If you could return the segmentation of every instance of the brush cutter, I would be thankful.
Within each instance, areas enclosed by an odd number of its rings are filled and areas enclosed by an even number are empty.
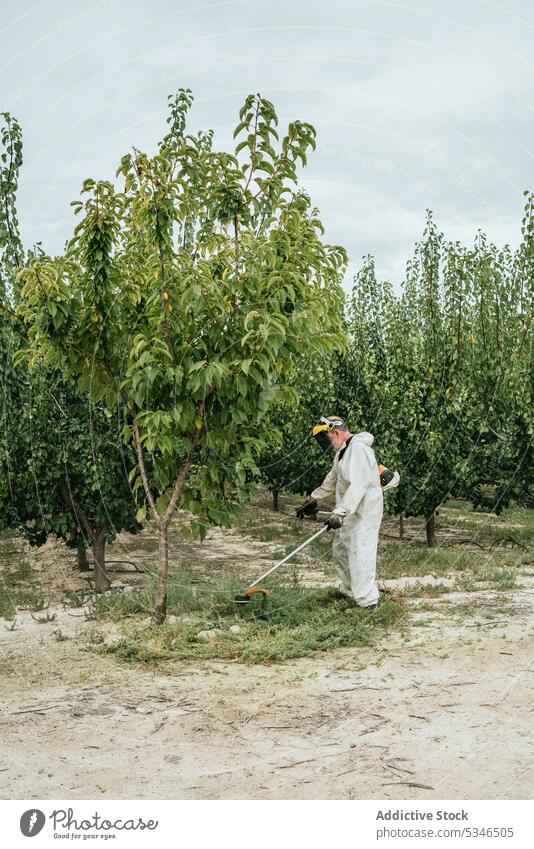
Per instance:
[[[254,594],[261,594],[265,600],[271,595],[270,591],[258,586],[263,580],[301,551],[328,529],[325,524],[322,528],[302,543],[284,558],[273,566],[240,594],[235,596],[234,601],[237,604],[246,604],[250,603]]]

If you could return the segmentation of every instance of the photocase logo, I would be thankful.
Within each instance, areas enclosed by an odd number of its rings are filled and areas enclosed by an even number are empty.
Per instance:
[[[23,813],[20,819],[20,828],[23,835],[27,837],[33,837],[40,833],[46,821],[45,815],[40,809],[29,809]]]

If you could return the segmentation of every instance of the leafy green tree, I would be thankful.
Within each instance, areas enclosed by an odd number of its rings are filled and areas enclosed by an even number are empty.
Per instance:
[[[374,433],[388,463],[400,468],[402,484],[388,500],[402,516],[425,516],[428,545],[435,545],[435,511],[449,494],[461,495],[498,512],[512,497],[527,503],[532,497],[532,343],[528,336],[532,318],[533,245],[533,203],[529,194],[523,224],[523,242],[517,252],[494,247],[480,232],[472,249],[445,240],[428,214],[424,235],[408,265],[400,296],[395,296],[389,284],[376,281],[373,259],[368,258],[357,277],[349,310],[350,343],[344,365],[346,376],[336,381],[354,401],[352,418],[363,420]]]
[[[136,466],[132,449],[122,445],[117,427],[102,404],[92,406],[64,381],[57,370],[39,364],[30,372],[25,361],[14,366],[14,352],[28,343],[19,313],[21,305],[16,273],[28,262],[20,240],[16,211],[16,192],[22,157],[21,127],[8,115],[4,114],[2,166],[0,170],[0,291],[1,298],[0,333],[2,364],[2,389],[0,398],[0,527],[17,528],[32,545],[41,545],[51,533],[77,548],[79,567],[87,567],[85,548],[92,546],[95,571],[95,588],[100,591],[110,587],[105,569],[105,543],[122,530],[136,531],[141,527],[135,520],[135,508],[128,482],[128,472]]]
[[[86,566],[84,554],[86,547],[92,547],[95,588],[98,592],[109,589],[110,581],[106,572],[105,555],[106,542],[112,542],[120,531],[138,532],[141,526],[135,519],[136,508],[128,480],[128,472],[135,467],[135,457],[131,448],[122,444],[120,429],[102,405],[92,405],[64,382],[58,373],[39,365],[30,373],[24,371],[24,363],[17,366],[17,380],[23,403],[17,408],[16,431],[11,430],[9,457],[9,513],[11,526],[16,526],[33,545],[41,545],[51,533],[77,549],[79,568]]]
[[[37,258],[22,273],[25,318],[30,334],[33,362],[40,358],[59,367],[96,401],[104,399],[109,408],[123,403],[129,412],[123,435],[135,445],[138,468],[133,490],[143,487],[146,503],[137,516],[141,521],[148,510],[159,532],[159,567],[154,619],[162,623],[166,614],[169,524],[177,507],[191,510],[197,517],[190,530],[201,538],[210,522],[228,526],[249,489],[247,471],[257,472],[255,461],[264,444],[259,420],[275,397],[293,399],[280,381],[296,353],[326,354],[342,343],[341,311],[344,294],[340,284],[346,262],[344,249],[323,243],[320,217],[306,193],[298,189],[297,166],[315,146],[315,131],[309,124],[294,120],[280,140],[274,105],[257,94],[246,98],[234,136],[238,141],[234,153],[213,151],[212,133],[186,134],[186,118],[192,99],[189,91],[182,90],[170,100],[169,131],[152,158],[138,150],[124,156],[117,174],[124,176],[124,191],[116,191],[111,183],[86,180],[76,210],[84,214],[63,257]]]
[[[357,278],[352,301],[352,354],[359,384],[356,392],[362,411],[366,411],[388,463],[400,469],[402,484],[387,501],[402,516],[425,516],[427,545],[435,546],[435,511],[465,470],[471,447],[471,423],[464,410],[466,395],[464,378],[452,353],[458,303],[454,293],[457,280],[449,260],[457,254],[446,245],[429,212],[422,241],[416,245],[413,258],[408,262],[401,295],[395,296],[390,285],[376,281],[373,261],[369,258]],[[442,265],[446,253],[450,264]]]
[[[336,396],[333,379],[334,365],[340,355],[335,354],[326,359],[317,357],[305,360],[299,357],[295,362],[292,377],[288,376],[289,386],[295,390],[295,399],[291,404],[273,402],[262,421],[262,428],[265,434],[265,444],[258,461],[261,479],[272,494],[273,510],[278,510],[278,496],[283,491],[301,494],[307,494],[318,485],[331,466],[332,457],[321,452],[311,436],[312,428],[320,416],[338,410],[333,406]]]
[[[0,157],[0,362],[0,528],[13,526],[19,520],[12,505],[12,488],[13,472],[11,454],[14,436],[20,426],[17,414],[22,404],[22,392],[13,363],[13,354],[23,338],[20,319],[15,306],[16,298],[16,274],[26,260],[20,238],[16,210],[16,198],[20,168],[22,163],[22,136],[19,124],[8,112],[0,113],[2,124],[0,132],[2,151]]]
[[[470,453],[469,436],[465,429],[466,419],[462,412],[464,388],[450,355],[451,338],[454,316],[443,309],[447,289],[452,280],[440,273],[445,241],[429,212],[423,239],[416,247],[413,259],[409,262],[398,311],[398,319],[392,332],[392,381],[400,396],[398,404],[398,420],[393,409],[394,421],[398,421],[398,443],[404,475],[404,485],[397,496],[397,506],[405,516],[424,515],[428,546],[435,546],[435,511],[453,487]]]
[[[521,230],[523,238],[517,250],[513,251],[507,246],[500,249],[489,243],[483,233],[478,234],[473,250],[466,252],[463,260],[465,281],[464,306],[462,317],[467,329],[458,359],[470,391],[469,403],[472,417],[481,424],[474,438],[466,494],[476,505],[499,513],[512,499],[521,504],[532,504],[534,499],[534,467],[532,446],[534,433],[534,391],[532,361],[532,306],[534,290],[534,196],[526,192],[526,202]]]

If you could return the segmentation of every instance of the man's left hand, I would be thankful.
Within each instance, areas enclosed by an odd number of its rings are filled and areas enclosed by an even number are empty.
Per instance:
[[[332,513],[330,517],[326,520],[324,524],[326,525],[328,530],[338,530],[342,526],[343,520],[343,516],[336,514]]]

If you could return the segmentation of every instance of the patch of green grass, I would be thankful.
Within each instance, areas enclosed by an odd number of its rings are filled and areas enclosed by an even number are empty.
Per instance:
[[[448,499],[445,504],[440,507],[440,510],[447,509],[457,511],[468,512],[472,512],[472,507],[471,503],[465,500],[461,499]]]
[[[249,663],[273,663],[347,646],[370,645],[388,628],[400,626],[406,620],[407,610],[400,600],[386,599],[373,611],[360,610],[344,599],[334,599],[326,589],[306,590],[298,587],[279,585],[273,588],[272,596],[264,602],[256,599],[247,606],[234,605],[233,596],[243,588],[236,580],[219,580],[192,588],[185,580],[169,586],[168,615],[181,616],[184,621],[158,626],[139,621],[133,614],[150,612],[153,604],[153,590],[114,595],[108,594],[96,600],[94,614],[96,620],[132,618],[122,624],[123,641],[99,649],[126,661],[149,662],[172,659],[189,661],[211,659],[233,660]],[[205,640],[198,636],[200,631],[218,629],[213,639]],[[239,633],[231,633],[229,627],[239,625]]]
[[[453,591],[453,587],[450,586],[443,583],[437,584],[425,584],[419,581],[417,584],[405,587],[399,591],[402,597],[417,597],[434,598]]]
[[[154,639],[152,639],[147,635],[143,637],[139,634],[135,634],[131,637],[127,637],[122,641],[111,646],[106,647],[100,650],[107,654],[113,654],[122,661],[142,663],[150,664],[156,661],[161,661],[170,659],[172,655],[162,648],[159,648]]]
[[[451,572],[462,572],[470,570],[480,565],[482,555],[459,546],[429,548],[423,545],[405,545],[393,543],[388,543],[380,550],[378,560],[378,571],[379,577],[384,579],[408,576],[423,576],[429,574],[438,577]]]
[[[2,575],[0,578],[1,582],[0,587],[0,616],[6,619],[12,619],[15,617],[17,608],[36,610],[43,609],[45,603],[41,591],[38,587],[21,587],[13,584]]]
[[[312,535],[320,526],[320,521],[314,522],[307,520],[300,520],[295,517],[292,508],[285,508],[283,512],[277,513],[264,507],[250,506],[242,509],[234,527],[238,532],[262,541],[278,540],[280,542],[288,541],[288,545],[294,547],[308,536]]]
[[[458,591],[467,593],[470,592],[476,592],[482,590],[475,576],[470,574],[458,578],[455,582],[455,589]]]
[[[291,518],[286,518],[285,513],[277,513],[271,510],[251,504],[250,506],[242,507],[235,523],[236,530],[241,533],[259,539],[267,541],[271,538],[284,536],[293,533]],[[274,530],[271,537],[271,529]]]
[[[0,572],[0,616],[6,619],[14,619],[17,608],[25,608],[35,610],[44,609],[45,603],[41,589],[36,580],[35,574],[23,553],[13,553],[13,539],[4,537],[0,542],[1,567]]]
[[[43,616],[32,616],[33,620],[40,624],[47,624],[56,620],[56,613],[50,614],[48,612]]]
[[[297,543],[291,542],[280,548],[273,549],[271,556],[274,562],[281,560],[293,551],[297,547]],[[294,564],[302,563],[302,558],[301,553],[293,557],[290,561]]]
[[[291,561],[297,563],[302,563],[307,556],[328,563],[332,562],[332,534],[325,533],[311,543],[299,554]],[[290,553],[300,544],[315,533],[320,530],[320,524],[297,522],[297,527],[300,531],[291,541],[273,551],[273,560],[279,560],[286,556]]]
[[[509,604],[504,600],[495,599],[491,601],[486,601],[478,598],[470,601],[455,603],[450,603],[446,604],[447,616],[456,617],[457,621],[467,618],[479,617],[488,621],[505,619],[518,613],[517,608]]]
[[[177,615],[202,614],[206,622],[214,621],[220,616],[226,616],[240,609],[233,600],[236,594],[242,592],[244,585],[238,577],[221,577],[211,580],[199,580],[198,575],[191,575],[184,571],[169,576],[167,596],[167,615]],[[91,618],[119,620],[125,617],[143,613],[145,616],[151,614],[154,608],[155,582],[151,582],[142,589],[138,589],[128,593],[115,592],[94,596]],[[273,581],[268,586],[273,587]]]
[[[332,558],[332,545],[333,535],[331,532],[327,532],[311,543],[308,550],[310,555],[327,562],[331,562]]]
[[[491,583],[493,588],[500,590],[507,590],[517,587],[517,573],[516,569],[495,567],[481,572],[477,577],[477,581],[483,581]]]
[[[64,592],[63,599],[64,604],[74,608],[81,608],[87,600],[87,597],[93,595],[93,591],[89,589],[78,591],[69,590]]]
[[[472,531],[475,539],[484,544],[489,545],[496,542],[498,547],[525,551],[521,546],[533,547],[534,543],[534,510],[522,507],[514,506],[506,508],[499,515],[481,510],[474,510],[469,502],[451,500],[439,509],[440,521],[445,525],[449,525],[461,530]]]
[[[497,566],[493,566],[489,568],[475,568],[472,572],[457,579],[455,583],[455,588],[462,591],[467,592],[479,591],[481,588],[480,584],[485,584],[487,589],[493,589],[501,591],[517,588],[517,570],[513,568],[509,568]]]
[[[275,524],[266,524],[259,528],[257,534],[257,538],[261,541],[269,541],[280,538],[280,536],[283,536],[286,531],[286,529]]]
[[[505,509],[502,515],[504,524],[509,524],[510,536],[529,547],[534,547],[534,510],[523,507],[516,506]]]

